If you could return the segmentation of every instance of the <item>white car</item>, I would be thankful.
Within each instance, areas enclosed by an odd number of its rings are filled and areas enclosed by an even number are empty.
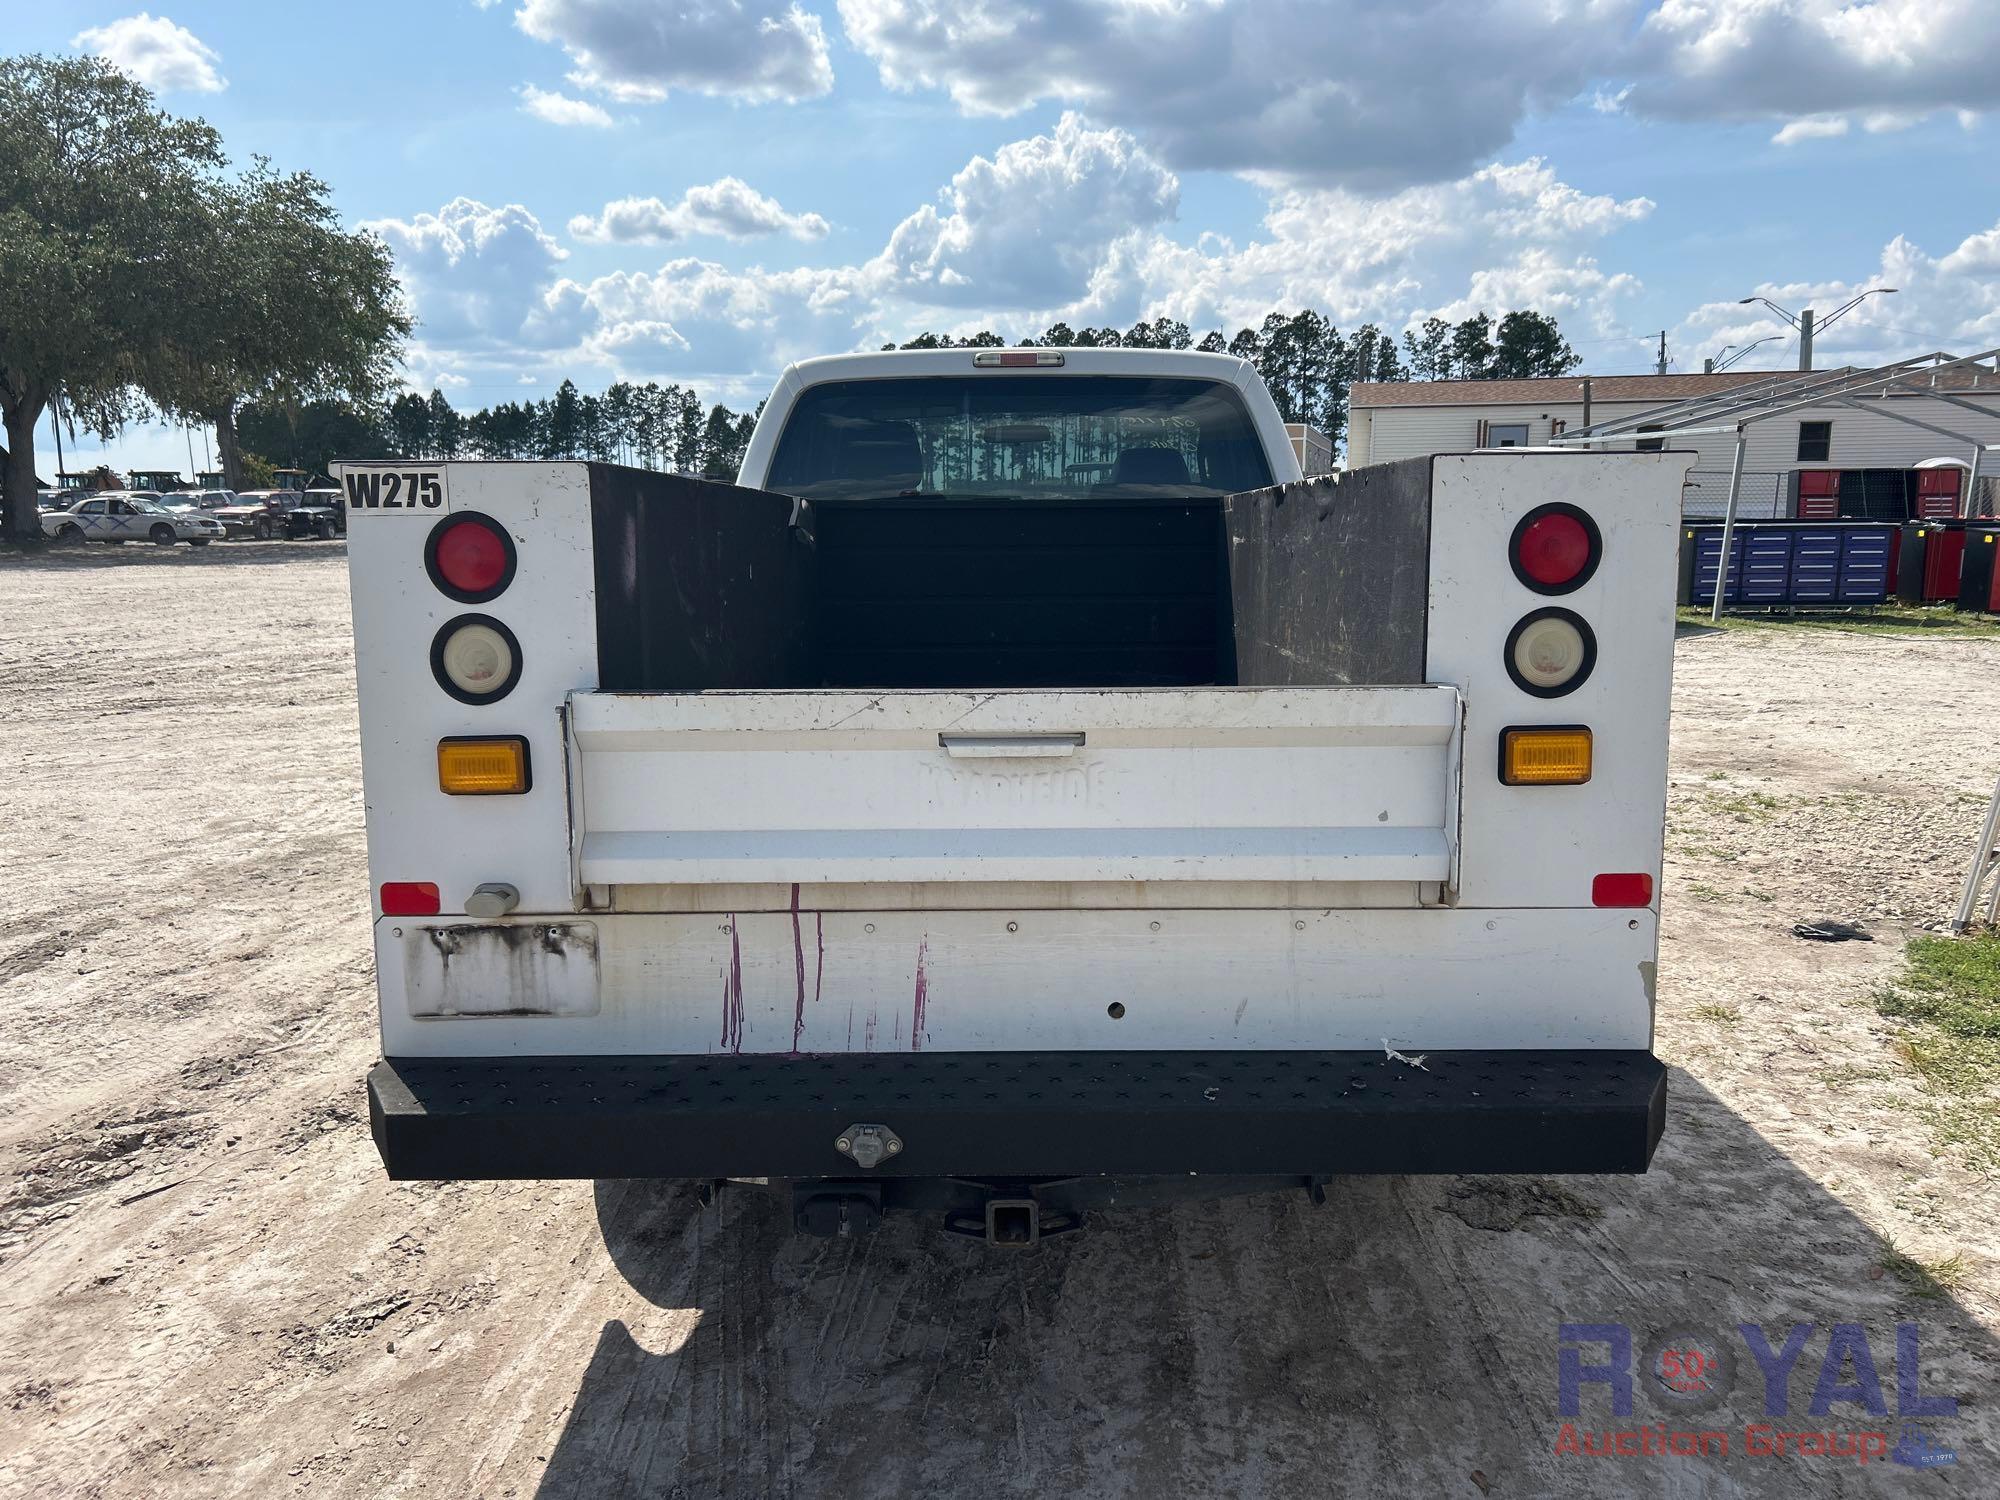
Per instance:
[[[179,491],[161,496],[161,502],[168,510],[207,512],[238,504],[237,492],[227,489],[210,489],[195,491]]]
[[[42,514],[44,536],[68,543],[95,541],[118,543],[149,540],[159,546],[171,546],[182,540],[198,548],[224,535],[222,524],[203,512],[170,510],[153,494],[137,492],[108,492],[90,497],[63,511]]]

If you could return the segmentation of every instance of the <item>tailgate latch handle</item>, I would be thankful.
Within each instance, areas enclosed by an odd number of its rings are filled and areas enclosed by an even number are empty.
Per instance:
[[[984,734],[939,734],[938,741],[947,754],[955,759],[1040,758],[1071,756],[1085,744],[1085,734],[1071,733]]]

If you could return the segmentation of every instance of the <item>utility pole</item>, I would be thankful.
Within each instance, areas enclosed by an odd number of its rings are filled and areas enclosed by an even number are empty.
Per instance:
[[[1813,368],[1813,339],[1815,323],[1814,309],[1806,308],[1799,313],[1799,360],[1798,369],[1803,372],[1810,372]]]
[[[1663,376],[1668,373],[1667,333],[1664,329],[1659,332],[1659,348],[1656,373]]]

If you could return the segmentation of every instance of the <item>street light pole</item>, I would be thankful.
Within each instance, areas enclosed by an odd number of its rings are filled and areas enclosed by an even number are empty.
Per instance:
[[[1809,373],[1813,368],[1813,344],[1816,327],[1821,330],[1872,295],[1897,293],[1897,288],[1877,287],[1864,290],[1816,323],[1814,309],[1805,309],[1796,315],[1767,298],[1755,295],[1739,299],[1739,305],[1760,303],[1776,313],[1798,332],[1800,347],[1798,370]]]

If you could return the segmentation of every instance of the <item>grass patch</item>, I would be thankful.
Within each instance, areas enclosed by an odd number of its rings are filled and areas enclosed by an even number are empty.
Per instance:
[[[1964,938],[1921,936],[1911,940],[1906,953],[1906,970],[1896,983],[1875,995],[1877,1010],[1907,1024],[1897,1049],[1922,1081],[1929,1096],[1921,1107],[1938,1141],[1964,1152],[1978,1171],[2000,1172],[2000,993],[2000,933]]]
[[[1742,1013],[1738,1007],[1719,1003],[1704,1003],[1694,1007],[1693,1013],[1696,1017],[1719,1025],[1734,1026],[1742,1020]]]
[[[1955,1253],[1933,1261],[1920,1260],[1901,1251],[1892,1239],[1884,1238],[1878,1263],[1883,1271],[1895,1277],[1911,1295],[1929,1300],[1941,1298],[1964,1288],[1970,1280],[1971,1269],[1963,1254]]]
[[[1841,611],[1808,611],[1791,614],[1724,614],[1718,625],[1728,632],[1746,634],[1767,634],[1791,631],[1829,631],[1865,634],[1917,634],[1948,637],[2000,639],[2000,617],[1957,612],[1950,604],[1925,606],[1892,604]],[[1707,608],[1683,608],[1677,612],[1681,624],[1712,626]]]
[[[1686,889],[1688,895],[1695,900],[1708,903],[1720,902],[1726,899],[1725,893],[1710,885],[1700,882],[1691,882]]]
[[[1757,902],[1767,904],[1772,902],[1775,898],[1769,893],[1746,886],[1742,888],[1742,894],[1746,897]]]
[[[1912,939],[1906,952],[1907,970],[1898,983],[1879,998],[1878,1007],[1887,1015],[1927,1023],[1955,1039],[2000,1041],[2000,934],[1956,939],[1927,935]]]
[[[1753,791],[1736,796],[1710,799],[1714,811],[1734,817],[1738,822],[1769,823],[1785,806],[1784,799],[1768,793]]]

